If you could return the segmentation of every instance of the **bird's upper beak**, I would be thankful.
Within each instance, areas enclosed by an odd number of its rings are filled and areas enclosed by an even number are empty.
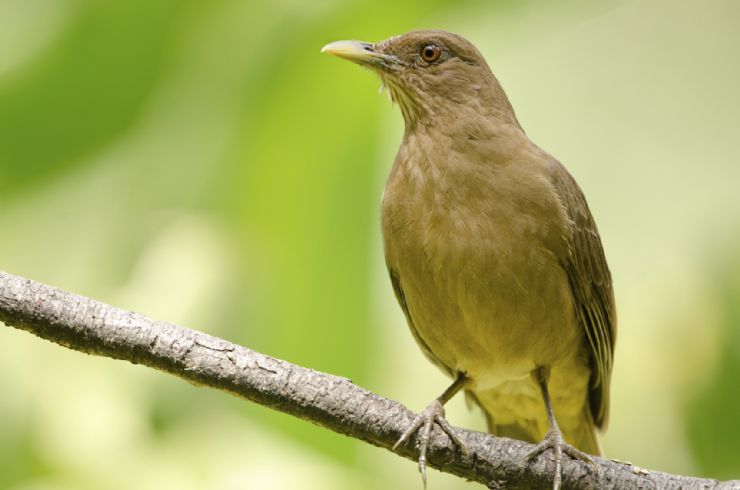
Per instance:
[[[387,68],[399,61],[395,56],[377,52],[372,44],[358,41],[337,41],[325,45],[320,52],[325,52],[344,59],[363,65],[380,68]]]

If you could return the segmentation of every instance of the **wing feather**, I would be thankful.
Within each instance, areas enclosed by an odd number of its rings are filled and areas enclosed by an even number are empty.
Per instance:
[[[589,398],[591,411],[596,426],[604,430],[608,422],[610,382],[616,333],[616,311],[611,276],[605,257],[599,233],[584,196],[575,180],[561,164],[556,163],[554,174],[554,186],[558,192],[568,217],[571,222],[572,233],[568,238],[568,255],[562,264],[568,276],[573,295],[577,315],[584,329],[587,343],[590,349],[590,361],[592,369]]]

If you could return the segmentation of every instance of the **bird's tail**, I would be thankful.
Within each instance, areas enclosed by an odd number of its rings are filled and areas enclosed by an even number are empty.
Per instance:
[[[466,395],[468,399],[479,405],[486,416],[488,424],[488,431],[493,435],[515,439],[535,444],[543,440],[548,430],[548,425],[543,405],[542,409],[542,417],[537,419],[519,419],[512,423],[497,423],[494,414],[486,407],[485,398],[485,393],[476,395],[468,391]],[[591,455],[602,456],[602,451],[597,437],[596,428],[587,403],[582,410],[582,415],[576,420],[571,421],[558,419],[558,423],[563,433],[563,437],[567,443]]]

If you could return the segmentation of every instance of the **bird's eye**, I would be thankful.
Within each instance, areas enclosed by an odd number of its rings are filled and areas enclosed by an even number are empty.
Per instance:
[[[420,55],[423,60],[428,63],[432,63],[438,60],[441,55],[442,50],[435,44],[427,44],[420,49]]]

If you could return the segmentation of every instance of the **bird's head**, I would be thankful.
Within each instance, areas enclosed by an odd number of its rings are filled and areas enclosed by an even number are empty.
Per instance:
[[[374,44],[356,41],[337,41],[323,47],[322,51],[356,63],[366,67],[377,73],[393,99],[400,107],[408,128],[418,124],[429,125],[455,117],[473,116],[499,119],[503,122],[518,124],[508,100],[482,55],[469,41],[458,35],[440,30],[419,30],[396,36]]]

